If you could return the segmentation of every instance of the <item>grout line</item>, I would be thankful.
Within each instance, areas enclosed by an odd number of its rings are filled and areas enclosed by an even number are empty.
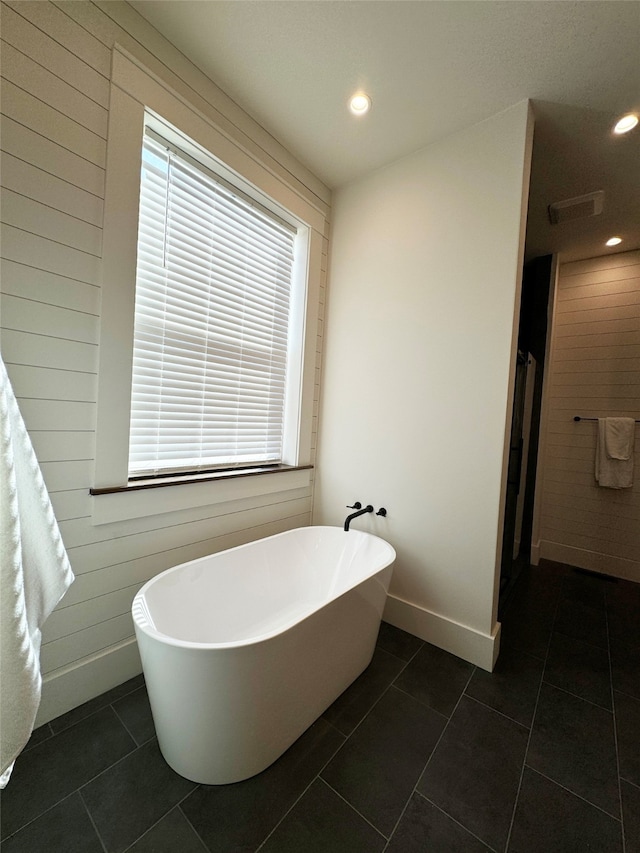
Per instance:
[[[401,672],[405,669],[408,664],[412,662],[414,659],[425,646],[426,645],[432,645],[427,643],[427,641],[422,640],[420,646],[416,650],[406,661],[405,666]],[[396,680],[400,673],[399,673],[395,680]],[[397,657],[397,655],[394,656]]]
[[[75,788],[74,790],[66,794],[54,803],[30,819],[8,835],[4,836],[0,836],[0,850],[4,844],[45,815],[47,814],[74,794],[80,790]]]
[[[621,775],[620,777],[620,781],[624,781],[627,784],[631,785],[632,787],[637,788],[640,792],[640,784],[629,779]]]
[[[21,754],[29,751],[39,746],[49,740],[50,738],[55,736],[50,724],[51,720],[33,729],[29,739],[25,745],[23,749]],[[46,727],[48,728],[48,734],[44,737],[43,737],[36,743],[29,745],[29,742],[35,731],[39,731]]]
[[[343,740],[336,748],[315,776],[311,779],[309,783],[303,790],[268,833],[262,840],[256,849],[255,853],[257,853],[294,808],[311,787],[316,780],[320,780],[320,775],[349,739],[341,733]],[[329,725],[326,720],[322,720]]]
[[[617,722],[613,678],[613,670],[611,656],[611,645],[609,637],[609,618],[606,595],[605,598],[605,621],[607,632],[607,650],[609,665],[609,670],[610,688],[612,711],[612,723],[614,739],[617,778],[618,800],[619,813],[621,823],[622,853],[626,852],[626,843],[622,794],[622,789],[620,777],[620,764],[619,749],[617,731]]]
[[[531,726],[525,724],[519,721],[477,698],[469,694],[465,693],[466,698],[493,712],[524,729],[528,731],[530,730]]]
[[[196,790],[201,786],[199,784],[197,788],[191,791],[165,812],[139,836],[130,843],[121,853],[126,853],[136,846],[138,842],[146,836],[150,832],[175,809],[179,809],[182,803]],[[209,850],[183,811],[180,808],[180,812],[189,825],[196,834],[203,845],[204,849]]]
[[[320,777],[316,780],[323,784],[346,804],[380,835],[387,843],[389,838],[379,829],[364,815],[348,800],[334,788],[327,781]]]
[[[538,689],[530,728],[524,755],[520,778],[514,801],[510,824],[504,849],[506,853],[509,848],[523,781],[527,757],[534,728],[535,720],[538,710],[539,701],[544,681],[544,677],[554,631],[554,627],[562,598],[562,591],[564,584],[564,578],[556,602],[554,615],[548,640]]]
[[[603,814],[621,824],[623,851],[626,843],[624,833],[624,813],[622,809],[622,780],[640,791],[640,786],[620,776],[620,767],[615,710],[615,701],[612,701],[612,711],[545,681],[544,677],[551,648],[551,643],[555,632],[552,627],[547,645],[528,738],[521,772],[505,847],[506,851],[510,843],[520,794],[523,782],[525,768],[531,772],[536,773],[596,809]],[[535,720],[538,712],[539,702],[543,685],[557,689],[602,710],[612,713],[614,730],[619,794],[620,798],[620,818],[616,817],[555,780],[526,763]],[[404,671],[424,647],[424,641],[415,652],[405,661],[380,646],[381,651],[395,658],[403,664],[393,679],[381,692],[378,698],[374,700],[364,715],[347,736],[326,719],[322,718],[324,724],[340,734],[341,741],[322,767],[257,847],[256,851],[261,850],[276,829],[306,794],[316,781],[321,782],[342,800],[383,838],[387,837],[355,808],[350,802],[320,776],[330,763],[372,712],[386,694],[393,688],[419,702],[418,700],[399,687],[395,683]],[[43,725],[48,726],[49,736],[32,748],[35,748],[46,743],[52,738],[63,734],[88,719],[95,714],[110,708],[131,738],[134,746],[130,751],[62,798],[12,833],[6,840],[12,837],[74,794],[79,793],[85,810],[88,814],[103,849],[107,849],[100,835],[82,794],[83,789],[104,773],[110,770],[125,759],[132,756],[134,752],[150,742],[153,737],[139,745],[114,707],[114,703],[144,687],[144,682],[140,685],[134,686],[128,691],[57,732],[52,731],[51,721]],[[470,695],[466,692],[477,669],[473,667],[455,706],[448,718],[444,715],[445,723],[441,734],[433,748],[429,757],[384,847],[387,850],[414,796],[419,796],[479,841],[489,850],[495,850],[417,789],[461,701],[463,696],[515,723],[526,728],[526,726]],[[203,846],[203,853],[207,848],[197,830],[188,819],[181,806],[200,786],[197,785],[175,804],[126,849],[131,850],[140,839],[144,836],[175,808],[180,808],[180,812]],[[610,685],[613,700],[615,693],[612,674],[612,661],[610,643],[608,642]],[[554,625],[562,599],[558,598],[555,609]],[[607,636],[609,638],[609,616],[606,612]],[[637,697],[630,696],[633,700],[638,701]],[[420,702],[425,708],[429,706]],[[435,709],[429,708],[436,713]]]
[[[420,699],[394,683],[389,685],[399,692],[413,700],[413,701],[418,703],[421,707],[426,708],[431,712],[441,717],[448,722],[449,718],[447,715],[437,710]]]
[[[103,705],[99,705],[91,711],[58,731],[52,730],[54,737],[72,728],[102,710],[113,705],[114,703],[144,687],[147,688],[143,679],[141,684],[136,685],[132,685],[130,689],[113,699],[105,702]],[[49,722],[48,725],[77,710],[83,706],[81,705],[60,715]],[[87,700],[87,704],[116,689],[123,685],[118,685],[114,688],[111,688],[103,693],[92,699]],[[139,677],[134,675],[131,679],[127,679],[124,684]]]
[[[1,840],[4,841],[21,831],[46,814],[76,792],[81,794],[81,789],[90,783],[112,767],[136,751],[139,747],[116,713],[116,718],[132,741],[134,745],[132,749],[116,761],[104,768],[95,775],[71,791],[66,794],[22,825],[7,837]],[[48,725],[52,733],[40,743],[35,745],[28,752],[41,746],[69,731],[77,725],[86,721],[92,716],[109,708],[113,710],[110,703],[107,703],[76,722],[62,729],[58,732],[53,731],[50,724],[57,718],[42,725]]]
[[[418,788],[417,787],[440,743],[443,738],[446,731],[463,697],[469,698],[466,693],[466,690],[472,678],[478,667],[474,666],[460,695],[444,727],[440,737],[438,739],[427,761],[414,790]]]
[[[548,781],[580,800],[596,809],[600,812],[618,823],[622,823],[621,819],[616,817],[612,814],[585,797],[573,790],[532,766],[525,763],[525,765],[528,769],[544,778]]]
[[[199,785],[192,791],[179,801],[174,808],[178,808],[184,819],[195,834],[201,844],[203,849],[203,853],[207,853],[210,851],[210,847],[204,842],[204,840],[185,812],[182,808],[182,804],[194,793],[203,786]]]
[[[630,693],[624,690],[619,689],[612,685],[613,693],[618,693],[637,702],[640,702],[640,696]],[[615,701],[615,695],[614,698]]]
[[[81,785],[76,789],[80,792],[87,787],[104,774],[108,772],[127,759],[129,759],[135,752],[140,750],[142,747],[137,745],[133,739],[131,738],[135,747],[114,762],[100,771]],[[126,728],[125,731],[129,737],[131,737]],[[118,722],[120,723],[119,717]]]
[[[137,739],[127,725],[115,707],[115,703],[111,703],[110,706],[119,721],[136,745],[138,747],[142,746],[142,743],[138,743]],[[147,739],[151,741],[151,738]]]
[[[607,651],[609,647],[608,639],[606,646],[597,644],[574,636],[566,633],[561,629],[552,630],[552,634],[555,633],[577,643],[583,644],[592,648],[598,649],[601,651]],[[597,612],[601,612],[606,618],[606,610],[600,611],[593,608],[589,608]]]
[[[260,850],[282,822],[307,792],[316,780],[321,781],[333,790],[324,779],[321,775],[339,751],[343,748],[390,689],[394,686],[394,682],[404,670],[419,650],[418,648],[408,661],[403,661],[404,665],[397,674],[391,683],[382,691],[380,695],[372,704],[359,722],[352,730],[349,735],[346,735],[338,729],[321,715],[321,719],[335,730],[339,732],[343,740],[318,772],[292,804],[282,817],[262,841],[256,850],[256,853]],[[356,810],[352,804],[345,800],[354,811],[368,823],[370,822]],[[391,653],[380,647],[385,653],[402,660]]]
[[[607,708],[573,692],[565,688],[559,686],[551,682],[545,681],[543,676],[543,683],[548,687],[550,687],[572,697],[585,702],[591,706],[599,709],[611,714],[612,712],[612,708]]]
[[[431,752],[421,773],[420,773],[400,815],[390,834],[388,844],[392,839],[415,793],[419,793],[417,789],[429,765],[441,742],[454,714],[459,705],[472,678],[477,668],[474,666],[471,671],[464,687],[451,713],[446,721],[442,731]],[[385,850],[389,847],[387,843]]]
[[[418,791],[416,791],[416,796],[420,797],[423,799],[464,830],[468,834],[477,839],[481,844],[494,853],[498,853],[495,849],[485,841],[478,836],[467,827],[449,814],[436,803],[431,800],[430,798]]]
[[[104,853],[109,853],[107,846],[103,839],[101,835],[90,811],[85,801],[79,788],[76,791],[93,827],[97,837],[103,849]]]
[[[139,750],[156,738],[151,738],[143,743],[145,744],[137,745],[135,749],[123,756],[115,762],[78,788],[77,790],[84,802],[84,798],[82,796],[82,789],[86,787],[90,784],[96,779],[100,776],[107,772],[123,761],[131,756],[135,752]],[[194,784],[194,788],[187,793],[183,798],[173,805],[165,812],[162,815],[153,825],[149,827],[128,846],[123,853],[124,853],[137,843],[145,834],[165,817],[171,811],[178,806],[200,786],[196,783],[192,783]],[[90,816],[92,816],[88,807],[85,802],[85,807]],[[110,853],[109,852],[103,842],[106,853]],[[120,720],[119,716],[118,718],[119,722]],[[103,840],[100,838],[101,842]]]

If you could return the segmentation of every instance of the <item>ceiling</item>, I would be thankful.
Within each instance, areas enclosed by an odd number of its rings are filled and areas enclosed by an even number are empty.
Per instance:
[[[640,127],[623,137],[614,137],[610,130],[615,119],[628,111],[640,111],[640,2],[633,0],[348,0],[130,0],[130,4],[328,186],[334,189],[527,98],[532,99],[536,117],[527,238],[527,257],[557,251],[565,261],[604,253],[603,240],[615,233],[625,239],[616,251],[640,247]],[[549,203],[604,189],[605,209],[599,216],[551,226],[546,212]],[[360,88],[370,95],[373,107],[367,116],[355,119],[347,109],[347,98]]]

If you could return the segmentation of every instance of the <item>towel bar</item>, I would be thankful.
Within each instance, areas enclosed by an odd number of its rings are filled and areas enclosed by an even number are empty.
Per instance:
[[[599,419],[597,418],[587,417],[577,416],[577,415],[573,417],[574,422],[585,421],[596,421]],[[635,423],[640,423],[640,419],[635,419]]]

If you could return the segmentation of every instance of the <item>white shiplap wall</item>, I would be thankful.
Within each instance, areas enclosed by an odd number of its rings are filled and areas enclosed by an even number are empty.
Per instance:
[[[552,352],[548,376],[546,445],[542,468],[543,478],[540,533],[540,556],[561,561],[584,568],[640,581],[640,424],[636,427],[635,446],[634,486],[630,489],[614,490],[597,486],[594,477],[594,466],[597,424],[589,421],[573,422],[574,414],[586,417],[626,416],[640,419],[640,251],[633,251],[567,264],[560,267],[553,324]]]
[[[101,526],[92,526],[89,491],[94,469],[96,393],[99,338],[102,226],[112,46],[116,41],[262,161],[328,218],[329,191],[245,113],[125,3],[33,2],[1,2],[2,53],[1,140],[2,297],[0,307],[2,353],[47,484],[77,580],[45,626],[41,656],[44,682],[41,723],[140,671],[129,609],[133,597],[143,582],[165,568],[202,555],[310,522],[312,488]],[[322,343],[328,224],[325,229],[317,345],[313,445],[315,451]]]

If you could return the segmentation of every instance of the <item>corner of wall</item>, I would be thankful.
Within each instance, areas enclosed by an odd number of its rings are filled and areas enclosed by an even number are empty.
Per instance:
[[[490,672],[493,670],[499,653],[501,628],[500,623],[495,623],[492,633],[488,635],[458,623],[443,616],[432,612],[423,607],[405,601],[395,596],[388,595],[382,619],[395,626]]]

